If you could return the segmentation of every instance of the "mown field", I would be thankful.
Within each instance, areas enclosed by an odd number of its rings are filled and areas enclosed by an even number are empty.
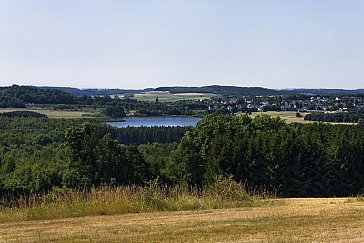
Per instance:
[[[140,93],[134,95],[134,98],[141,101],[145,101],[154,102],[158,96],[158,102],[172,102],[182,100],[192,100],[209,99],[212,97],[218,96],[218,95],[210,93],[182,93],[174,94],[164,91],[154,91],[150,92]]]
[[[0,113],[6,112],[21,111],[31,111],[40,113],[46,115],[50,118],[70,118],[68,119],[75,118],[90,118],[95,117],[98,115],[96,113],[86,112],[81,111],[63,110],[56,110],[40,108],[0,108]]]
[[[339,198],[309,199],[272,199],[272,203],[265,205],[267,206],[193,211],[158,212],[103,216],[95,216],[50,220],[42,220],[22,222],[6,222],[0,224],[0,241],[43,242],[57,241],[68,242],[82,242],[86,241],[101,242],[115,241],[120,242],[364,242],[364,201],[360,198]]]
[[[253,112],[251,116],[253,118],[259,115],[264,115],[262,114],[268,115],[274,117],[278,117],[278,116],[284,120],[288,123],[292,123],[296,122],[301,123],[313,123],[316,121],[312,121],[304,120],[304,116],[308,113],[301,113],[302,117],[296,117],[296,112],[294,111],[278,111],[280,112],[274,111],[269,111],[265,112]],[[337,124],[341,124],[352,125],[357,123],[349,123],[339,122],[341,123],[335,122],[322,122],[324,123]]]
[[[304,115],[305,117],[306,113],[301,113],[302,117],[296,117],[296,112],[294,111],[283,111],[279,112],[273,111],[269,111],[265,112],[253,112],[251,116],[252,117],[254,118],[255,117],[258,115],[266,114],[274,117],[280,117],[288,123],[298,122],[301,123],[310,123],[310,121],[305,121],[304,119]]]

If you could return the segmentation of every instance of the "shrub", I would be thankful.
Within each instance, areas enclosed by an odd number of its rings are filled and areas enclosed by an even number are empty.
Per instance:
[[[215,179],[213,183],[205,187],[203,191],[204,195],[214,198],[222,200],[231,201],[240,201],[242,202],[248,200],[248,201],[251,199],[247,192],[246,193],[245,186],[241,183],[239,183],[234,180],[232,176],[226,177],[220,175],[215,177]]]

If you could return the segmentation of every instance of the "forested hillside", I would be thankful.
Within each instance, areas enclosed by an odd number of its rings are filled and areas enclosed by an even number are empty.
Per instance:
[[[69,87],[58,87],[42,86],[41,89],[48,89],[59,90],[78,96],[96,96],[105,95],[126,94],[132,94],[142,92],[146,92],[154,90],[150,88],[138,90],[136,89],[81,89]]]
[[[319,124],[287,124],[279,118],[260,116],[252,119],[247,116],[219,115],[208,115],[193,128],[176,128],[154,127],[128,128],[118,129],[96,122],[81,120],[62,120],[28,117],[0,117],[0,194],[15,195],[48,191],[55,187],[69,188],[88,187],[102,185],[120,185],[143,184],[149,180],[158,178],[161,184],[174,185],[178,184],[203,186],[212,183],[217,176],[231,176],[237,181],[244,182],[253,190],[262,189],[276,191],[282,196],[318,197],[329,196],[347,196],[362,193],[364,188],[364,130],[362,126],[350,126]]]
[[[73,104],[76,102],[73,95],[62,91],[51,89],[46,90],[33,87],[29,86],[22,86],[15,85],[8,87],[0,87],[0,107],[25,107],[25,105],[30,103],[37,104]]]

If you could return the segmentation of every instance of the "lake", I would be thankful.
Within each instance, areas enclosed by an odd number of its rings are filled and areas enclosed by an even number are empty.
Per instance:
[[[131,126],[135,127],[146,126],[195,126],[197,122],[201,120],[201,118],[199,117],[187,116],[161,116],[157,117],[127,117],[123,119],[126,121],[114,122],[107,122],[106,124],[117,127],[124,127]]]

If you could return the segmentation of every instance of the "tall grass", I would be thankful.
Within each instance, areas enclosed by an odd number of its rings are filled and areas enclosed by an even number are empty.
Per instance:
[[[194,210],[254,206],[262,205],[262,200],[254,196],[248,195],[243,184],[238,183],[229,178],[224,178],[220,177],[211,185],[202,189],[196,187],[178,186],[168,187],[159,185],[156,181],[152,181],[145,186],[131,186],[105,187],[93,188],[89,190],[56,189],[46,194],[38,195],[36,194],[24,197],[13,198],[0,201],[0,222],[61,218],[76,217],[96,215],[105,215],[161,211]]]

